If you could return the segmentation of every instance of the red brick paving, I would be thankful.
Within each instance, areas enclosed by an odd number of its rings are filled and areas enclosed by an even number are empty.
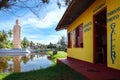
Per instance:
[[[117,70],[109,68],[102,64],[94,64],[82,61],[67,57],[69,58],[65,59],[58,59],[58,63],[63,63],[67,65],[71,68],[83,75],[89,80],[120,80],[120,70]]]

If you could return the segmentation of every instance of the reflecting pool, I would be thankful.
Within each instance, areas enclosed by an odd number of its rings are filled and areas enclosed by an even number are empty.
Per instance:
[[[54,63],[46,57],[48,56],[44,54],[40,54],[32,53],[32,54],[27,55],[29,56],[0,56],[0,73],[4,73],[5,71],[5,73],[14,72],[24,72],[28,71],[35,70],[48,67],[52,65]]]

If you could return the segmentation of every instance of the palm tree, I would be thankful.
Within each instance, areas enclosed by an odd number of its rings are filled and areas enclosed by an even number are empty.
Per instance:
[[[8,37],[12,37],[12,30],[9,30],[8,33],[6,31],[3,30],[3,31],[0,31],[0,48],[6,48],[7,47],[7,48],[11,48],[12,47],[12,42],[8,39]],[[8,47],[9,46],[9,47]]]
[[[1,30],[0,33],[0,48],[4,48],[4,44],[3,43],[4,39],[3,38],[3,34]]]
[[[10,29],[7,34],[9,39],[7,40],[6,43],[6,47],[8,48],[12,48],[13,47],[13,43],[10,39],[12,36],[13,35],[13,31]]]
[[[8,37],[7,33],[3,30],[2,32],[3,36],[3,38],[4,40],[2,41],[6,41]]]
[[[11,31],[10,29],[8,32],[9,37],[12,37],[13,33],[12,29]]]
[[[0,43],[4,49],[6,47],[6,43],[8,39],[8,37],[7,33],[3,30],[4,31],[0,31]]]

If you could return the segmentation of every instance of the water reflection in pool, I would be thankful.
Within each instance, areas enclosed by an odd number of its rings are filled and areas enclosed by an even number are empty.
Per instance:
[[[22,72],[34,70],[42,68],[45,68],[51,65],[52,64],[54,63],[52,61],[47,59],[47,55],[39,54],[31,54],[28,56],[0,56],[0,73],[7,72],[7,73],[10,72]]]

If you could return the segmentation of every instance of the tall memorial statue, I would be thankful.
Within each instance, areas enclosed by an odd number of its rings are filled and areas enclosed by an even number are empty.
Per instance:
[[[16,23],[13,29],[13,42],[14,48],[21,48],[21,44],[20,46],[21,41],[20,36],[21,38],[21,28],[19,24],[19,20],[17,18]]]
[[[19,24],[19,20],[17,18],[16,23],[13,28],[13,49],[4,49],[0,50],[0,55],[10,55],[10,56],[13,55],[11,56],[15,55],[16,57],[16,55],[21,56],[22,55],[26,55],[32,52],[30,50],[25,48],[21,48],[21,28]],[[19,71],[21,70],[17,69],[15,69]],[[3,53],[4,53],[5,54],[3,54]],[[8,54],[8,53],[9,53],[10,54]],[[17,63],[17,65],[18,65],[18,64]]]

